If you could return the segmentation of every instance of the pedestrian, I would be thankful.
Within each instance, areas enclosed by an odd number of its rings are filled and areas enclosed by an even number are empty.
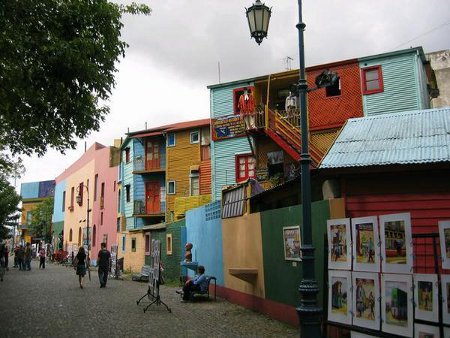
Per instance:
[[[84,288],[83,287],[84,276],[86,275],[87,257],[83,246],[81,246],[73,262],[74,265],[76,269],[76,274],[78,275],[80,288]]]
[[[28,242],[27,241],[24,254],[25,270],[30,271],[31,269],[32,251],[31,244]]]
[[[24,249],[23,245],[20,245],[17,252],[17,258],[18,262],[19,270],[25,270],[24,257]]]
[[[46,258],[44,246],[43,245],[39,251],[39,255],[40,261],[39,270],[42,266],[42,269],[45,269],[45,262]]]
[[[6,271],[9,271],[9,266],[8,268],[9,262],[9,248],[7,244],[6,243],[5,241],[4,246],[4,267]]]
[[[100,288],[105,288],[107,282],[110,265],[111,254],[110,253],[106,248],[106,243],[102,242],[104,243],[101,243],[101,249],[98,253],[98,258],[97,263],[98,269],[98,273],[100,284]]]
[[[197,275],[192,280],[188,280],[185,284],[183,288],[183,301],[188,301],[190,298],[190,293],[193,291],[202,291],[202,292],[206,291],[207,285],[207,280],[205,274],[205,270],[204,266],[200,265],[197,269]]]
[[[14,249],[14,266],[12,267],[17,268],[19,266],[18,263],[18,253],[19,247],[17,244],[16,247]]]
[[[0,239],[0,281],[4,282],[3,281],[4,275],[5,274],[4,257],[4,252],[6,248],[6,244],[2,243],[2,239]]]

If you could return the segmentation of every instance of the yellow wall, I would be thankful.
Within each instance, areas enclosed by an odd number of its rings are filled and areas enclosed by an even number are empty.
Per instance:
[[[25,226],[26,228],[26,217],[28,212],[30,212],[35,209],[38,205],[42,203],[42,201],[37,201],[35,202],[23,202],[22,205],[21,224]]]
[[[175,198],[180,197],[185,197],[190,196],[190,182],[189,178],[190,172],[190,166],[195,165],[200,165],[200,143],[190,144],[190,133],[194,131],[200,131],[200,127],[182,131],[176,133],[176,145],[173,147],[167,147],[167,162],[166,181],[176,181],[176,194],[171,195],[167,194],[166,199],[166,208],[167,212],[174,211],[174,206]]]
[[[261,224],[259,212],[238,217],[222,220],[223,246],[224,278],[225,287],[238,291],[264,298],[265,294],[263,262]],[[257,273],[254,277],[248,276],[242,276],[245,278],[250,277],[246,280],[240,279],[230,274],[228,270],[237,268],[244,269],[256,269]]]
[[[145,263],[145,240],[143,232],[129,232],[118,237],[119,248],[118,249],[119,253],[119,257],[124,257],[124,271],[128,272],[130,269],[132,273],[139,273],[142,267]],[[131,251],[132,245],[131,247],[132,238],[136,238],[136,251],[134,252]],[[125,234],[126,238],[125,252],[122,251],[122,238]]]

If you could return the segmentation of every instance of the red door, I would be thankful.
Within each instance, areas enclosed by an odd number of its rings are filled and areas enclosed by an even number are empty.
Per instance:
[[[146,146],[146,169],[148,170],[155,169],[159,169],[160,167],[159,147],[159,143],[157,142],[147,141]]]
[[[146,210],[147,214],[152,214],[161,212],[160,211],[160,186],[159,182],[155,181],[157,182],[147,182],[146,185]]]

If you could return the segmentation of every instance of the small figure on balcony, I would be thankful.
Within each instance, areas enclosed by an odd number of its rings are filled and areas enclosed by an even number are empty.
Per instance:
[[[245,86],[244,88],[244,92],[240,95],[238,103],[238,108],[241,118],[243,118],[247,129],[251,128],[255,128],[255,104],[253,94],[249,88],[248,90]]]
[[[287,117],[290,123],[295,122],[294,119],[296,118],[297,114],[297,96],[293,95],[291,91],[289,91],[289,95],[286,97],[285,104],[286,117]],[[294,125],[298,125],[299,124],[293,123]]]
[[[191,243],[186,243],[185,247],[186,251],[185,256],[185,262],[192,262],[192,253],[191,251],[193,247],[193,244]]]

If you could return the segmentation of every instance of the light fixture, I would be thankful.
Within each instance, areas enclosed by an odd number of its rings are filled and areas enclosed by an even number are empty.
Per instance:
[[[271,14],[271,8],[268,7],[259,0],[257,0],[250,8],[246,9],[246,14],[250,30],[251,36],[259,45],[265,37],[267,37],[268,28]]]

